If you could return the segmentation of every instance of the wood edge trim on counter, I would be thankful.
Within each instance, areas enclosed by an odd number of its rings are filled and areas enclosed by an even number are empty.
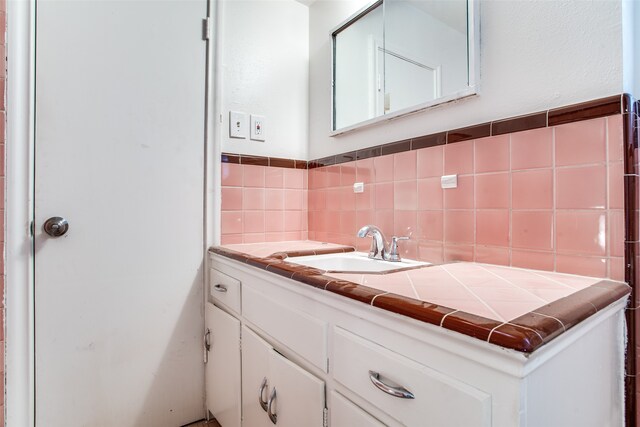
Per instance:
[[[359,284],[326,276],[320,270],[287,262],[288,254],[300,256],[324,253],[336,253],[353,251],[353,247],[331,248],[321,251],[309,251],[279,252],[263,258],[253,256],[224,247],[217,246],[209,249],[210,252],[271,272],[307,285],[343,296],[388,311],[453,331],[503,347],[526,353],[531,353],[589,317],[632,292],[630,287],[623,283],[604,280],[507,322],[503,322],[478,316],[448,307],[394,294]]]
[[[617,114],[634,113],[637,109],[637,103],[630,94],[621,94],[519,116],[515,116],[437,133],[419,136],[399,141],[395,141],[361,149],[329,156],[309,161],[259,156],[223,153],[220,160],[224,163],[242,164],[301,169],[311,169],[341,164],[347,162],[436,146],[471,140],[485,137],[502,135],[604,117]]]

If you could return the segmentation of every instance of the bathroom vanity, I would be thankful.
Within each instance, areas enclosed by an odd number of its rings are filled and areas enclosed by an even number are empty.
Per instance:
[[[277,425],[282,427],[435,426],[487,427],[492,426],[622,426],[624,422],[624,309],[630,289],[623,283],[567,275],[469,263],[419,266],[382,273],[334,273],[294,263],[296,257],[350,252],[354,249],[311,241],[219,246],[210,250],[206,313],[205,350],[208,411],[225,427],[256,427]],[[503,295],[513,295],[519,288],[527,296],[518,302]],[[434,301],[449,297],[449,306],[428,300],[432,294]],[[471,305],[467,300],[470,293],[481,304]],[[530,310],[537,297],[541,306]],[[482,288],[499,289],[483,294]]]

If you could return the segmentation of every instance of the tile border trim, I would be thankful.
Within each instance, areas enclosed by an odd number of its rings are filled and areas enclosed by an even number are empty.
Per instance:
[[[486,318],[432,303],[390,293],[351,282],[337,279],[324,275],[324,271],[287,262],[287,257],[324,253],[353,252],[353,247],[344,247],[318,251],[278,252],[266,257],[257,257],[220,246],[209,248],[210,253],[217,254],[302,283],[316,288],[330,292],[379,308],[460,333],[503,347],[526,353],[531,353],[557,337],[588,317],[605,308],[612,303],[628,296],[632,289],[623,283],[603,280],[587,288],[507,322],[502,322]]]

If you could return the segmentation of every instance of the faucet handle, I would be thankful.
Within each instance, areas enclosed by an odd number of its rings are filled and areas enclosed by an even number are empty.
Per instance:
[[[393,261],[398,262],[402,260],[398,251],[398,241],[410,240],[410,237],[404,236],[393,236],[391,242],[388,261]]]

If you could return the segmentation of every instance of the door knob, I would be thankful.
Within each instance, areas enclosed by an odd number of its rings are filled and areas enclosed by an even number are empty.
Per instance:
[[[67,220],[61,217],[51,217],[44,222],[43,229],[48,235],[52,237],[59,237],[63,235],[67,232],[69,228],[69,224]]]

